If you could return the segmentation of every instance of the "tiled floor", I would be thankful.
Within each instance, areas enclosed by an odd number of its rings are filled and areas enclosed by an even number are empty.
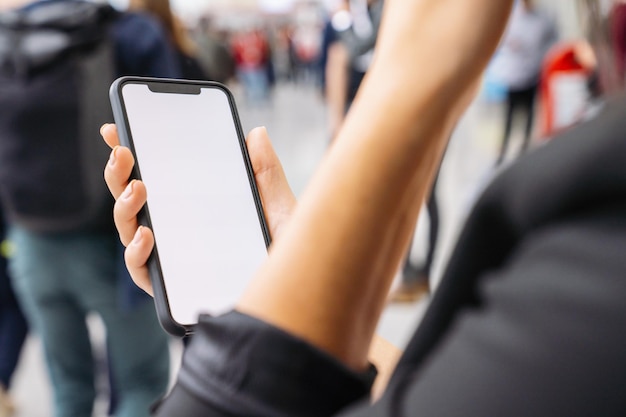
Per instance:
[[[480,189],[493,174],[493,162],[498,143],[501,109],[496,105],[486,104],[478,100],[469,110],[453,136],[443,166],[437,191],[440,203],[441,217],[439,246],[436,255],[432,281],[436,283],[442,265],[449,253],[464,216]],[[317,90],[309,86],[281,85],[275,92],[271,106],[254,107],[248,106],[243,99],[239,98],[239,108],[245,132],[258,125],[266,125],[293,189],[297,194],[301,193],[328,145],[324,105]],[[19,406],[17,417],[46,417],[51,415],[51,402],[50,391],[39,343],[35,336],[28,340],[14,381],[13,394]],[[390,305],[384,313],[379,326],[379,332],[401,348],[406,342],[427,304],[427,299],[412,305]],[[416,237],[419,243],[411,257],[417,262],[422,256],[428,222],[421,220]],[[95,318],[92,326],[95,346],[102,347],[103,329]],[[172,342],[172,353],[179,359],[181,350],[178,342]],[[96,411],[96,417],[102,416],[103,404],[99,404]],[[234,86],[235,96],[240,97],[238,89]]]

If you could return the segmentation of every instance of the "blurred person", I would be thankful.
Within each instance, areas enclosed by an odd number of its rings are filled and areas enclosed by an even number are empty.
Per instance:
[[[10,254],[9,244],[6,240],[6,229],[4,221],[0,219],[0,262],[0,417],[9,417],[15,412],[15,406],[9,394],[13,375],[17,367],[23,345],[27,335],[28,328],[27,323],[12,289],[8,273],[7,258]]]
[[[496,161],[496,166],[500,165],[505,159],[510,141],[514,117],[518,112],[525,116],[524,140],[520,152],[521,154],[528,148],[531,138],[535,113],[535,99],[540,80],[541,71],[543,60],[548,50],[557,39],[556,27],[553,20],[536,7],[533,0],[519,0],[514,8],[508,28],[492,67],[494,75],[506,89],[506,98],[504,128],[499,154]]]
[[[420,265],[416,265],[411,258],[415,242],[414,236],[411,240],[407,254],[400,268],[400,282],[398,286],[391,291],[389,298],[389,302],[400,303],[409,303],[418,301],[429,295],[431,287],[430,282],[433,267],[433,263],[439,235],[439,228],[440,218],[436,192],[438,173],[437,173],[430,192],[426,201],[426,207],[428,218],[428,242],[426,248],[425,258]]]
[[[348,59],[346,49],[340,44],[339,31],[347,29],[351,23],[348,0],[342,0],[329,14],[322,31],[321,49],[319,62],[321,75],[320,82],[321,93],[328,106],[329,128],[332,137],[339,126],[346,106],[346,94],[348,82]],[[330,78],[331,86],[327,83]]]
[[[283,80],[288,82],[295,81],[295,67],[294,54],[291,39],[292,27],[287,23],[278,26],[274,41],[274,60],[276,71],[277,80]]]
[[[174,14],[171,9],[169,0],[130,0],[129,6],[129,10],[134,11],[143,11],[156,17],[163,27],[173,45],[177,56],[182,78],[186,79],[201,80],[206,80],[210,77],[198,60],[198,47],[188,32],[183,23]]]
[[[158,324],[153,304],[129,285],[130,279],[123,265],[123,255],[110,213],[113,202],[105,187],[88,176],[90,166],[107,158],[89,136],[97,136],[98,125],[111,114],[107,90],[115,76],[132,75],[179,77],[179,67],[162,27],[152,18],[134,13],[119,13],[107,5],[71,0],[24,1],[0,14],[0,108],[0,142],[2,206],[7,218],[9,238],[14,249],[9,260],[9,268],[14,290],[32,329],[41,339],[53,395],[54,416],[91,417],[95,397],[93,352],[86,318],[89,313],[98,313],[105,327],[108,363],[115,400],[115,415],[119,417],[148,416],[151,403],[165,392],[169,379],[169,339]],[[65,165],[75,161],[82,169]],[[63,184],[49,184],[62,177]],[[90,207],[74,213],[75,207]],[[67,42],[46,42],[50,39]]]
[[[298,73],[298,59],[296,54],[295,47],[293,40],[294,26],[290,25],[286,32],[288,45],[288,57],[289,71],[290,81],[297,83]]]
[[[382,13],[383,0],[351,0],[343,3],[333,15],[325,33],[327,46],[325,73],[326,98],[329,112],[329,126],[331,137],[335,136],[339,129],[352,102],[356,96],[359,87],[372,60]]]
[[[321,48],[321,35],[319,27],[309,22],[297,23],[291,35],[291,39],[296,68],[296,81],[300,81],[306,84],[317,84],[318,80],[317,64],[320,56]]]
[[[275,43],[273,39],[270,35],[270,31],[266,29],[265,35],[266,35],[268,47],[267,48],[267,55],[266,59],[267,63],[265,66],[269,89],[270,92],[274,90],[277,82],[277,77],[275,65],[275,55],[274,57],[275,49]]]
[[[199,21],[196,29],[194,32],[194,38],[198,47],[198,52],[197,57],[209,79],[223,83],[227,83],[235,74],[234,63],[233,57],[229,47],[225,31],[221,31],[215,28],[214,20],[210,17],[204,15]]]
[[[251,27],[235,34],[232,40],[232,49],[236,66],[237,77],[242,84],[245,92],[246,97],[251,104],[263,104],[269,100],[270,92],[270,80],[268,76],[269,72],[268,67],[271,55],[270,46],[266,35],[262,29]]]

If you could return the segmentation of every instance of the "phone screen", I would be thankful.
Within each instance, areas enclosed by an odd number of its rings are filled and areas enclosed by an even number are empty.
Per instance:
[[[158,83],[126,82],[119,87],[132,149],[136,159],[136,168],[147,189],[147,213],[155,237],[156,255],[171,318],[181,325],[195,324],[200,313],[218,314],[232,308],[256,270],[267,256],[267,236],[262,218],[262,212],[245,151],[245,146],[232,98],[224,88],[213,85],[200,85],[192,89],[158,88]]]

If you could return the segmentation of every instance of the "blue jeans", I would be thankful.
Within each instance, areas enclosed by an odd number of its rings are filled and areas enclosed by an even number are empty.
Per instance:
[[[165,392],[169,379],[169,353],[168,338],[157,322],[154,306],[151,302],[143,302],[131,308],[121,308],[119,293],[118,266],[121,253],[116,235],[81,233],[46,235],[32,233],[14,225],[10,230],[9,238],[15,247],[14,255],[10,260],[9,265],[15,291],[34,331],[40,336],[53,389],[56,417],[91,417],[95,397],[94,378],[94,365],[89,334],[85,319],[88,313],[93,312],[100,316],[106,329],[109,364],[117,397],[116,417],[148,417],[150,405]]]
[[[244,68],[239,69],[238,76],[244,87],[246,97],[250,104],[256,104],[254,105],[262,104],[269,99],[269,88],[270,88],[266,70],[263,68],[252,69]]]
[[[5,258],[0,257],[0,384],[7,388],[10,386],[11,379],[17,365],[22,347],[27,334],[27,324],[15,297],[11,287],[9,277],[6,271],[7,267]]]

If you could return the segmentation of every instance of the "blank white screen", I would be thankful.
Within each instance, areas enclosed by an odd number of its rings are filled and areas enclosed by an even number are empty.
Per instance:
[[[164,280],[173,319],[182,324],[195,324],[199,313],[218,314],[232,308],[257,268],[267,256],[266,247],[228,98],[224,92],[216,88],[202,88],[200,95],[151,92],[146,85],[132,84],[123,85],[122,93],[140,172],[148,192],[147,202]]]

